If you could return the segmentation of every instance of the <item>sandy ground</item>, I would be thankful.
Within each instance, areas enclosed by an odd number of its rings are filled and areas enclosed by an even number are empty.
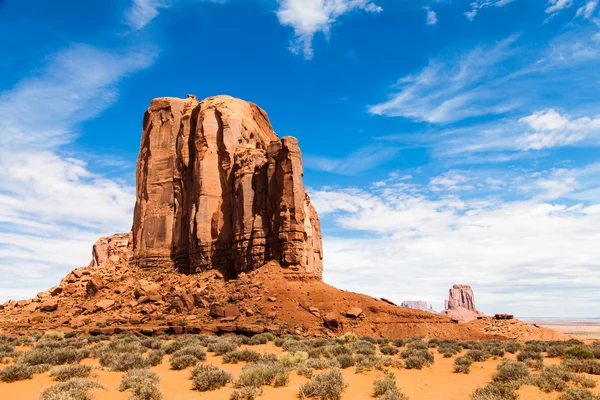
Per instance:
[[[412,400],[467,400],[474,390],[488,383],[500,360],[490,360],[480,363],[474,363],[469,374],[457,374],[453,372],[453,358],[444,358],[434,350],[436,360],[432,367],[419,370],[392,369],[397,379],[398,388]],[[211,399],[227,400],[234,389],[232,384],[216,391],[201,393],[192,390],[189,368],[182,371],[174,371],[169,368],[168,356],[165,356],[162,364],[151,369],[160,375],[160,387],[164,393],[164,400]],[[42,389],[54,383],[47,373],[34,375],[34,379],[9,383],[0,383],[0,400],[37,400]],[[373,371],[356,374],[353,367],[342,371],[348,386],[343,395],[343,400],[361,400],[372,399],[373,381],[384,376],[381,371]],[[94,379],[107,386],[109,390],[93,389],[96,400],[127,400],[130,392],[119,392],[118,387],[123,373],[96,369]],[[297,399],[298,387],[309,379],[292,372],[287,386],[279,388],[265,387],[263,395],[258,399],[271,400]],[[524,386],[519,391],[519,398],[523,400],[556,399],[558,394],[547,394],[534,387]],[[221,357],[209,355],[206,363],[212,363],[232,373],[237,376],[245,363],[233,364],[223,364]],[[280,353],[281,349],[270,344],[259,346],[251,346],[254,351]],[[94,359],[86,359],[81,363],[99,367],[98,361]],[[556,364],[561,360],[546,358],[545,365]],[[599,383],[599,387],[592,390],[600,395],[600,377],[593,376]],[[507,354],[507,358],[514,359],[514,355]]]

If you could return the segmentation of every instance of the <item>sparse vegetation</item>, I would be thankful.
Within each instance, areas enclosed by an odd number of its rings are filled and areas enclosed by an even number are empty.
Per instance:
[[[105,386],[95,381],[85,378],[74,378],[64,382],[60,382],[43,390],[40,395],[40,400],[90,400],[94,397],[89,393],[89,389],[96,388],[100,388],[107,390]]]
[[[230,397],[230,400],[255,400],[256,398],[259,394],[259,390],[253,387],[242,387],[244,388],[237,389],[233,391]]]
[[[68,380],[72,378],[88,378],[91,373],[92,367],[88,365],[70,365],[58,366],[51,369],[48,375],[53,378],[57,381],[63,382]]]
[[[22,380],[31,379],[36,370],[32,367],[27,365],[21,364],[12,364],[0,369],[0,381],[3,382],[8,382],[6,383]]]
[[[378,399],[391,400],[407,400],[408,398],[402,394],[400,390],[397,386],[395,376],[392,374],[387,374],[384,379],[374,381],[374,397]]]
[[[231,374],[213,365],[207,364],[197,364],[191,371],[191,375],[194,389],[202,392],[211,390],[215,390],[224,386],[228,383],[232,381],[233,377]]]
[[[342,375],[340,371],[336,369],[333,369],[329,371],[313,375],[310,381],[302,385],[299,391],[299,396],[301,399],[312,398],[316,398],[322,400],[340,400],[342,393],[346,386]]]
[[[133,391],[129,399],[130,400],[160,400],[163,398],[163,394],[158,385],[160,378],[157,374],[146,369],[134,369],[129,371],[123,376],[118,390],[121,392],[128,390]]]
[[[457,357],[454,361],[454,372],[457,373],[462,373],[467,374],[470,372],[470,368],[473,362],[473,361],[470,357],[466,356],[461,356],[463,357]]]
[[[255,363],[249,364],[242,369],[238,378],[237,384],[240,388],[246,386],[258,388],[273,384],[279,384],[280,387],[282,383],[287,383],[289,371],[279,362],[259,362]]]

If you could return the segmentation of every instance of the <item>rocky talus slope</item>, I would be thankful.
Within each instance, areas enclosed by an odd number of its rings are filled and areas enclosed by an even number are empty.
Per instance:
[[[390,337],[413,336],[465,339],[479,339],[497,337],[444,316],[397,306],[388,301],[337,289],[322,282],[323,256],[319,219],[302,182],[302,161],[298,141],[291,137],[278,138],[272,128],[266,113],[254,104],[226,96],[212,97],[200,102],[192,95],[186,99],[162,98],[153,100],[144,118],[142,140],[137,166],[136,201],[132,232],[99,239],[93,246],[91,264],[74,270],[57,285],[29,300],[9,301],[0,306],[0,334],[31,333],[54,329],[96,334],[108,334],[130,331],[148,335],[167,333],[237,333],[251,334],[266,331],[312,336],[332,336],[351,331],[361,334]]]

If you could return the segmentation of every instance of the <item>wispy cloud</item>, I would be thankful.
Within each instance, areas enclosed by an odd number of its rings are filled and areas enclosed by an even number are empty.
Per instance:
[[[445,123],[487,114],[500,114],[513,109],[517,106],[513,95],[507,97],[505,81],[512,78],[513,71],[500,67],[507,59],[516,57],[518,50],[513,47],[517,37],[511,37],[492,46],[482,46],[447,60],[431,60],[427,66],[417,74],[405,76],[395,85],[396,93],[387,101],[370,107],[369,111],[373,114],[394,117],[401,116],[415,120],[436,123]]]
[[[340,175],[354,175],[371,169],[381,165],[387,162],[398,154],[400,149],[393,146],[385,145],[379,144],[374,144],[356,151],[345,157],[339,158],[315,155],[311,154],[304,154],[303,159],[305,168],[332,173]]]
[[[3,132],[3,139],[0,143],[0,271],[2,276],[11,276],[11,280],[0,283],[0,298],[17,293],[22,297],[35,295],[32,289],[40,290],[54,283],[69,269],[89,262],[90,246],[100,235],[113,233],[117,230],[128,231],[131,223],[131,210],[134,203],[133,188],[122,182],[94,173],[80,157],[62,154],[63,146],[72,142],[78,135],[78,128],[81,123],[96,116],[112,104],[118,97],[118,84],[121,79],[152,64],[155,55],[151,52],[126,49],[120,52],[103,50],[87,45],[79,44],[53,54],[44,68],[19,82],[11,89],[0,94],[0,128]]]
[[[433,302],[439,309],[449,286],[460,281],[475,286],[479,306],[487,313],[502,312],[536,315],[573,316],[574,309],[579,316],[589,316],[598,304],[596,288],[600,281],[596,271],[600,268],[600,204],[571,203],[560,198],[573,195],[585,185],[577,179],[583,172],[571,170],[531,172],[507,180],[502,170],[498,179],[491,180],[493,174],[478,171],[480,180],[470,176],[468,171],[454,170],[435,178],[426,186],[404,181],[388,182],[365,189],[353,188],[331,188],[311,193],[325,229],[324,244],[327,267],[324,278],[327,282],[348,289],[385,296],[396,301],[418,298]],[[487,183],[503,189],[492,194],[477,195],[477,190],[436,191],[436,187],[470,184],[476,187]],[[519,201],[503,199],[510,192],[521,192]],[[591,184],[591,188],[598,188],[600,184],[596,178]],[[567,307],[561,299],[565,297],[571,299]]]
[[[282,25],[293,27],[295,37],[290,46],[291,51],[297,54],[302,55],[307,59],[311,59],[314,55],[312,46],[314,37],[318,33],[322,33],[328,37],[332,25],[342,16],[354,11],[361,11],[371,13],[378,13],[384,10],[369,0],[278,0],[279,7],[276,13],[279,20]]]
[[[548,2],[548,6],[545,10],[545,12],[549,14],[553,14],[562,10],[569,8],[573,5],[573,0],[549,0]]]
[[[436,25],[438,21],[437,17],[436,12],[429,7],[424,7],[424,8],[426,11],[426,24],[429,25]]]
[[[470,20],[474,19],[482,9],[493,7],[503,7],[517,0],[474,0],[470,5],[471,8],[470,11],[464,13],[465,17]]]
[[[160,8],[169,8],[171,5],[171,1],[165,0],[132,0],[132,5],[125,11],[125,20],[127,25],[134,30],[138,30],[143,28],[152,22],[152,20],[158,16]]]
[[[598,0],[592,0],[594,1],[589,1],[584,5],[579,8],[576,13],[576,16],[581,17],[586,19],[590,19],[593,15],[596,9],[598,4]]]

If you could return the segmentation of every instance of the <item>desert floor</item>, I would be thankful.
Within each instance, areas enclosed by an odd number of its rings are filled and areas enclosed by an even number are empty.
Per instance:
[[[548,318],[523,318],[522,320],[527,323],[534,324],[534,323],[547,328],[572,336],[582,339],[600,339],[600,318],[586,319],[570,319]]]
[[[469,374],[455,373],[453,363],[457,356],[445,358],[434,349],[430,349],[435,356],[435,364],[420,370],[390,367],[389,369],[396,377],[397,384],[403,394],[413,400],[458,400],[469,399],[474,390],[489,383],[501,359],[496,357],[483,362],[474,363]],[[234,390],[234,386],[231,382],[223,388],[207,392],[200,392],[193,390],[190,378],[190,368],[178,371],[170,369],[169,355],[165,355],[161,364],[150,369],[160,376],[159,388],[163,391],[165,400],[195,399],[228,399]],[[35,374],[33,378],[9,383],[0,382],[0,399],[21,400],[31,400],[38,399],[43,389],[57,383],[46,373]],[[384,373],[378,370],[356,373],[354,366],[341,370],[347,386],[341,399],[373,399],[373,381],[384,377]],[[95,399],[100,400],[128,399],[130,391],[119,392],[118,388],[124,372],[111,372],[100,365],[98,359],[86,358],[80,363],[94,366],[91,378],[107,386],[108,390],[98,389],[91,390]],[[288,385],[278,388],[268,386],[263,388],[263,393],[257,399],[272,400],[293,399],[298,398],[299,387],[309,379],[292,370]],[[544,399],[559,399],[560,392],[546,393],[536,387],[525,385],[518,390],[519,399],[525,400]],[[209,353],[204,363],[213,364],[231,373],[236,377],[247,363],[224,364],[222,357]],[[248,349],[264,353],[282,354],[283,349],[270,343],[251,346],[241,344],[240,349]],[[544,366],[560,364],[562,358],[544,358]],[[600,384],[600,375],[587,375],[595,380]],[[600,385],[590,390],[600,396]],[[506,353],[504,358],[515,359],[515,354]],[[458,356],[466,354],[467,350],[463,350]],[[20,347],[19,350],[27,350],[29,347]],[[395,355],[399,360],[401,356]]]

